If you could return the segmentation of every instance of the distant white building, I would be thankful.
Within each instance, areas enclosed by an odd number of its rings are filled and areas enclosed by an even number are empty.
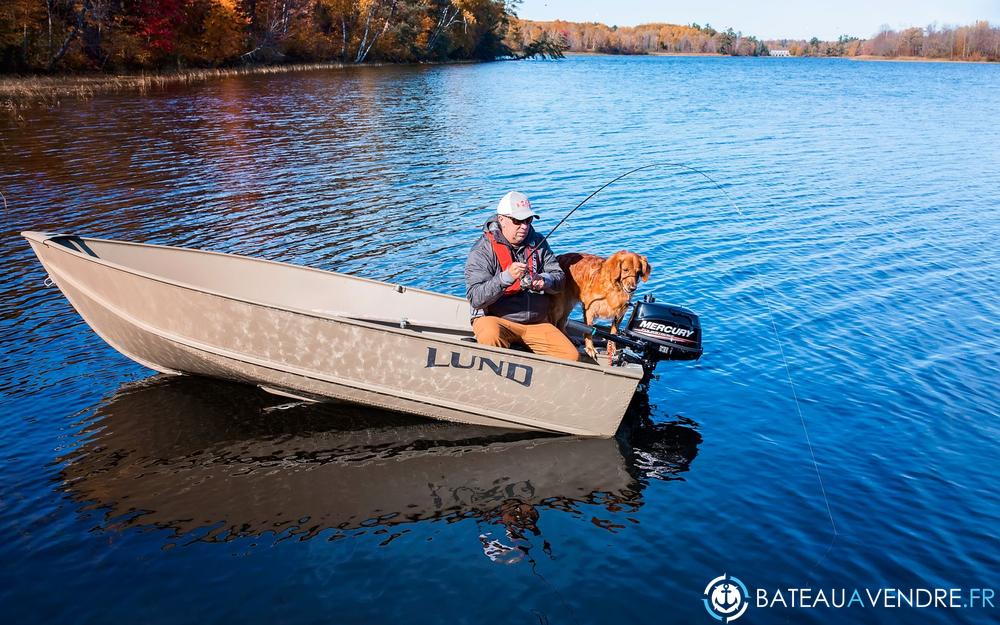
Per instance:
[[[768,52],[770,56],[779,57],[787,57],[791,56],[789,49],[772,49]]]

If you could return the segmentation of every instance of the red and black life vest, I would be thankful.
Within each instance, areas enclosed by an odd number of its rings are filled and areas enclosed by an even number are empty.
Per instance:
[[[501,271],[506,271],[513,262],[511,250],[507,245],[497,240],[489,230],[484,233],[491,244],[500,266]],[[534,250],[529,247],[526,248],[527,268],[527,275],[534,275]],[[520,280],[519,279],[505,289],[504,294],[511,295],[522,291]]]

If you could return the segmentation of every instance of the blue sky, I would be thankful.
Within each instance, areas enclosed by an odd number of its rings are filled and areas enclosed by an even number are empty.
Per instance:
[[[814,36],[829,40],[845,34],[863,37],[874,35],[883,24],[898,29],[935,23],[939,25],[967,25],[981,18],[1000,25],[1000,0],[886,0],[882,1],[844,0],[795,1],[755,0],[739,2],[734,0],[666,1],[636,0],[523,0],[517,11],[521,18],[541,20],[564,19],[571,21],[597,21],[612,25],[631,25],[654,22],[710,24],[717,28],[729,27],[767,39],[787,37],[807,39]]]

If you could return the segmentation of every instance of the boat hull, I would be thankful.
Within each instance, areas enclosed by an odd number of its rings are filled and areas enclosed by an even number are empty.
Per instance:
[[[448,333],[402,328],[321,312],[284,308],[273,302],[252,301],[197,285],[194,274],[188,284],[107,260],[100,254],[86,254],[88,241],[95,250],[115,242],[79,238],[80,246],[70,247],[52,235],[24,233],[51,278],[94,331],[119,352],[145,366],[164,373],[201,375],[255,384],[275,392],[308,399],[332,398],[456,422],[607,437],[615,433],[639,380],[639,373],[553,359],[528,353],[480,346],[455,333],[453,319],[442,319],[441,327],[452,325]],[[299,271],[328,275],[330,289],[346,291],[341,298],[351,298],[355,286],[337,274],[307,268],[179,248],[150,247],[169,262],[170,250],[176,250],[180,265],[191,262],[191,254],[200,254],[210,274],[214,265],[239,268],[232,281],[275,279],[266,272],[282,271],[294,278]],[[422,292],[414,295],[427,310],[450,310],[455,298]],[[364,288],[395,287],[367,281]],[[144,246],[130,245],[129,254],[138,254]],[[310,273],[309,280],[326,279]]]

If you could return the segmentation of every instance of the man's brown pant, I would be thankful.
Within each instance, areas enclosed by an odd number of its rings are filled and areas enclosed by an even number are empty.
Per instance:
[[[508,348],[514,343],[522,343],[535,353],[575,361],[579,359],[579,352],[573,344],[557,327],[550,323],[523,324],[514,322],[496,316],[484,316],[473,319],[473,330],[478,343],[485,345]]]

